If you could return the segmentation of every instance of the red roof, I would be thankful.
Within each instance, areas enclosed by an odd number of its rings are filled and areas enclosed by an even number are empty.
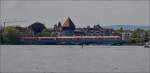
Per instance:
[[[71,19],[68,17],[64,23],[63,26],[65,28],[70,28],[73,29],[71,28],[75,29],[75,26]]]

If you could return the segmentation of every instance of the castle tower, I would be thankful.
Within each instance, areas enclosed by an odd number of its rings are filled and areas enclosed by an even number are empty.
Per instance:
[[[70,36],[74,35],[75,26],[71,19],[68,17],[65,21],[63,25],[63,35],[66,36]]]

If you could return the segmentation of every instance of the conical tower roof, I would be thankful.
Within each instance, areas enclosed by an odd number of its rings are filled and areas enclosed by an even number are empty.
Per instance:
[[[61,27],[62,26],[60,20],[58,23],[58,27]]]
[[[63,25],[63,28],[66,29],[73,29],[74,31],[75,27],[75,26],[71,19],[68,17],[65,21]]]

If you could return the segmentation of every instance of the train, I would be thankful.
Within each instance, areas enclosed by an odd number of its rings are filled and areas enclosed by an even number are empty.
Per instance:
[[[21,41],[25,43],[23,44],[31,44],[46,45],[84,45],[82,44],[88,45],[92,44],[95,45],[93,44],[98,45],[116,45],[123,44],[124,42],[121,38],[120,36],[60,36],[56,37],[23,37],[22,36]]]

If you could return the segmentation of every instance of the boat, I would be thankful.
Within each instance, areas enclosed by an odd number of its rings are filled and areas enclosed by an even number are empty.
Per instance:
[[[144,46],[146,48],[150,48],[150,42],[146,42]]]

